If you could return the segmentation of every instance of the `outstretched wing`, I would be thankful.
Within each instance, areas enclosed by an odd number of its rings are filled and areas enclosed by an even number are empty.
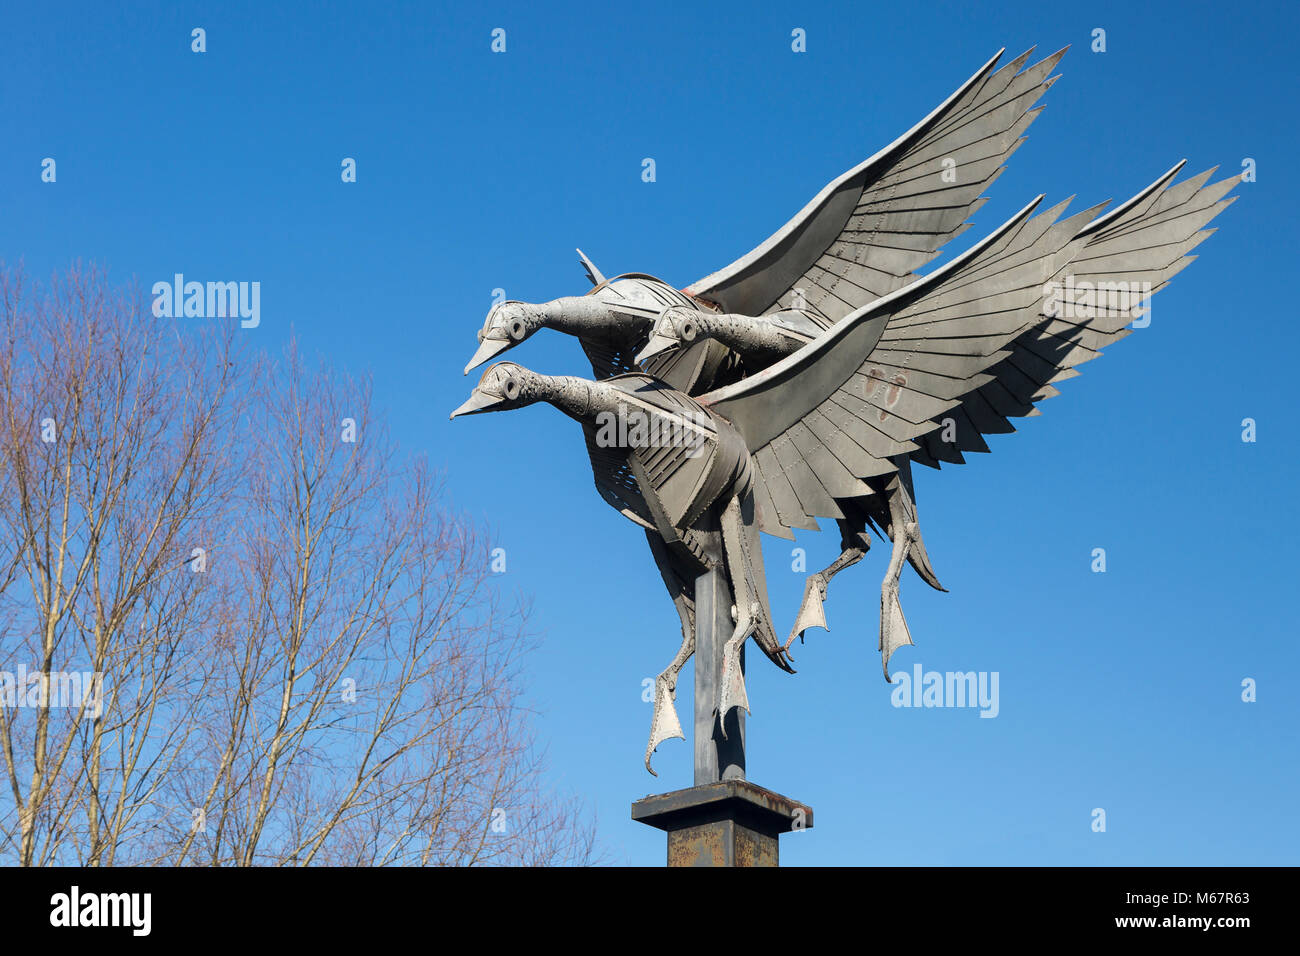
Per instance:
[[[1055,80],[1046,78],[1064,50],[1019,73],[1033,49],[993,73],[1001,51],[921,122],[895,142],[827,185],[801,212],[747,256],[682,290],[720,305],[724,311],[755,315],[796,307],[808,308],[834,323],[863,306],[914,281],[913,271],[936,256],[943,245],[970,225],[965,220],[982,205],[981,192],[998,176],[1005,160],[1024,141],[1021,135],[1042,109],[1031,107]]]
[[[986,239],[938,270],[840,320],[832,329],[792,355],[734,385],[711,392],[698,400],[732,423],[745,438],[755,464],[755,492],[762,530],[789,537],[791,528],[817,528],[815,517],[843,517],[835,500],[872,493],[863,479],[895,471],[891,458],[917,450],[916,439],[938,427],[939,417],[993,378],[988,371],[1006,356],[1005,346],[1040,320],[1044,284],[1059,273],[1086,241],[1075,238],[1094,213],[1093,209],[1061,222],[1055,220],[1066,204],[1031,218],[1041,196]]]
[[[1137,312],[1145,309],[1147,300],[1196,257],[1187,254],[1215,231],[1202,228],[1236,198],[1223,198],[1241,179],[1237,175],[1206,186],[1213,169],[1170,187],[1184,160],[1122,206],[1088,224],[1079,234],[1086,244],[1069,265],[1068,274],[1055,277],[1057,295],[1044,322],[1019,335],[1008,347],[1008,356],[991,369],[993,379],[965,397],[960,404],[943,415],[942,426],[918,439],[919,448],[911,453],[913,461],[938,468],[940,462],[964,463],[963,452],[989,452],[983,434],[1015,432],[1008,418],[1041,415],[1035,403],[1059,394],[1055,384],[1078,375],[1076,367],[1098,356],[1103,348],[1129,335]]]

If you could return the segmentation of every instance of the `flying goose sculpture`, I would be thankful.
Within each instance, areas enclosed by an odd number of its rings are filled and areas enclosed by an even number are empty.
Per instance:
[[[704,569],[722,569],[735,596],[736,627],[725,647],[719,717],[747,701],[738,651],[751,635],[771,660],[789,671],[789,645],[807,626],[826,625],[822,605],[828,580],[869,548],[868,522],[894,544],[883,588],[879,649],[886,675],[893,650],[911,641],[898,599],[898,578],[905,560],[938,588],[920,536],[910,464],[962,463],[964,451],[986,451],[985,434],[1014,431],[1007,419],[1028,414],[1105,345],[1124,336],[1146,299],[1192,259],[1186,252],[1210,233],[1200,229],[1229,201],[1222,198],[1236,178],[1205,188],[1208,173],[1169,187],[1174,171],[1109,215],[1096,218],[1099,207],[1057,222],[1064,205],[1034,217],[1040,197],[972,249],[922,277],[915,272],[963,229],[1039,110],[1033,105],[1055,79],[1047,77],[1064,50],[1024,70],[1029,53],[995,71],[1001,52],[900,139],[828,184],[801,212],[749,254],[683,290],[636,272],[608,280],[579,252],[593,286],[587,294],[539,303],[503,302],[489,312],[467,372],[548,328],[576,336],[597,380],[540,376],[510,362],[491,366],[454,416],[548,402],[582,423],[595,483],[605,501],[643,529],[682,622],[682,647],[657,680],[646,768],[659,742],[683,735],[673,705],[678,674],[694,650],[694,579]],[[816,529],[818,517],[840,522],[842,555],[806,583],[804,603],[784,645],[778,641],[768,606],[758,531],[793,538],[793,529]],[[599,419],[634,412],[653,428],[602,429]],[[1125,283],[1123,301],[1084,302],[1102,284]]]

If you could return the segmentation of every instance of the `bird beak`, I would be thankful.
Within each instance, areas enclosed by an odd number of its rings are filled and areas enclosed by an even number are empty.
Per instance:
[[[475,388],[467,401],[453,411],[450,415],[449,420],[464,415],[479,413],[492,410],[501,400],[498,396],[490,395]]]
[[[481,365],[485,362],[508,349],[512,344],[510,340],[505,338],[490,338],[484,337],[471,360],[464,370],[464,374]]]
[[[649,342],[635,357],[634,364],[640,364],[664,352],[680,347],[680,343],[674,338],[657,333],[652,333]]]

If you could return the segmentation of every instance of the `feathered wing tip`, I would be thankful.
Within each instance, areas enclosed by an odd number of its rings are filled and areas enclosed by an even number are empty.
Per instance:
[[[1189,253],[1215,231],[1206,225],[1236,199],[1226,195],[1241,181],[1238,175],[1208,184],[1213,168],[1174,184],[1173,177],[1184,165],[1182,161],[1132,199],[1089,224],[1080,234],[1086,245],[1057,279],[1063,293],[1050,316],[1026,339],[1025,346],[1048,356],[1056,372],[1042,381],[1043,391],[1032,396],[1034,401],[1057,394],[1051,385],[1077,374],[1077,367],[1101,354],[1103,349],[1146,324],[1150,298],[1196,257]]]
[[[1033,48],[997,69],[1002,49],[949,97],[896,140],[832,181],[784,226],[745,256],[688,286],[685,291],[716,303],[726,311],[758,315],[795,302],[832,323],[914,280],[916,270],[936,257],[943,246],[962,233],[984,201],[982,196],[1023,141],[1025,132],[1042,110],[1036,103],[1056,81],[1052,73],[1065,48],[1026,68]]]
[[[1236,175],[1211,184],[1212,169],[1174,183],[1186,162],[1180,161],[1133,197],[1101,216],[1101,206],[1089,210],[1071,245],[1075,253],[1047,286],[1059,291],[1049,315],[1045,308],[1041,321],[1003,349],[1006,357],[991,370],[993,379],[963,398],[960,405],[946,412],[955,426],[954,440],[945,441],[937,429],[920,438],[912,460],[937,468],[940,462],[963,464],[967,453],[990,451],[982,435],[1015,431],[1009,419],[1040,415],[1037,404],[1059,394],[1057,385],[1080,374],[1078,367],[1102,354],[1103,349],[1129,335],[1146,310],[1149,299],[1196,257],[1188,253],[1215,231],[1206,224],[1234,200],[1228,194],[1241,178]]]

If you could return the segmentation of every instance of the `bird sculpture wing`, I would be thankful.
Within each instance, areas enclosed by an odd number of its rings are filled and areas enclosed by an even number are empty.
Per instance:
[[[1051,383],[1076,374],[1073,368],[1125,334],[1138,306],[1189,262],[1187,252],[1211,233],[1200,228],[1228,203],[1221,198],[1235,179],[1203,188],[1208,172],[1167,189],[1178,167],[1109,215],[1094,219],[1099,206],[1057,223],[1063,205],[1031,218],[1037,200],[972,249],[923,278],[850,314],[801,350],[741,382],[702,396],[699,401],[733,423],[745,438],[756,465],[760,523],[765,531],[789,537],[791,528],[816,528],[815,517],[840,517],[835,499],[861,494],[862,478],[893,472],[892,457],[903,454],[928,463],[959,460],[959,450],[987,450],[980,434],[1013,430],[1006,418],[1033,413],[1033,402],[1057,393]],[[1081,318],[1045,314],[1046,290],[1069,277],[1080,290],[1084,281],[1120,280],[1149,285],[1151,291],[1125,301],[1122,308],[1080,309]],[[947,418],[957,423],[957,441],[945,442],[941,431]]]
[[[831,182],[789,222],[750,253],[682,291],[719,305],[723,311],[755,316],[798,306],[821,314],[832,323],[915,279],[914,270],[935,257],[942,246],[970,225],[966,221],[983,203],[980,193],[1002,172],[1004,162],[1023,141],[1022,134],[1042,109],[1033,105],[1055,80],[1047,78],[1064,49],[1022,71],[1032,49],[995,72],[1000,52],[922,121],[890,145]]]
[[[990,370],[994,379],[967,394],[960,404],[942,415],[953,423],[949,436],[941,428],[919,437],[911,460],[937,468],[940,462],[965,463],[962,452],[989,452],[982,435],[1016,431],[1009,418],[1041,415],[1036,403],[1059,394],[1055,384],[1078,375],[1077,367],[1101,354],[1101,349],[1131,334],[1135,311],[1196,257],[1187,254],[1214,231],[1202,228],[1236,198],[1223,198],[1241,179],[1236,175],[1206,186],[1213,169],[1169,187],[1184,162],[1179,163],[1135,197],[1086,226],[1078,237],[1087,240],[1068,267],[1075,300],[1068,310],[1063,300],[1046,321],[1020,334],[1007,348],[1008,355]],[[1092,294],[1087,290],[1114,289],[1114,283],[1125,283],[1124,292]]]

